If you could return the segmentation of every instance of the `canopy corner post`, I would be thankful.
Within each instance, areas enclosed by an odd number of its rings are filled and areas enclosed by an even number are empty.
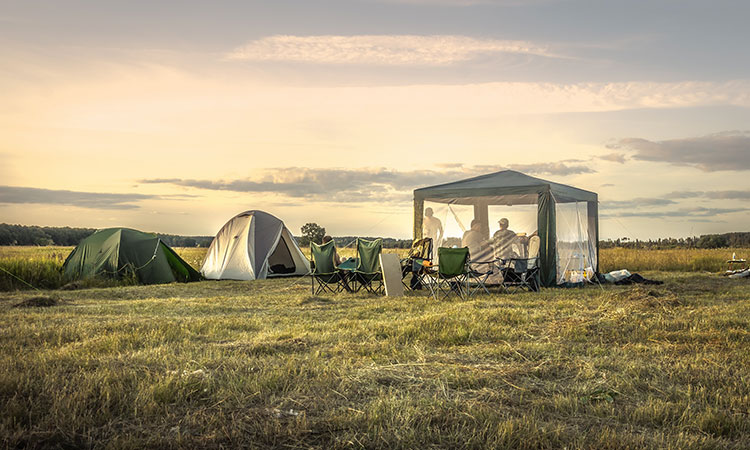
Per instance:
[[[598,197],[593,201],[588,201],[587,204],[589,239],[591,239],[592,229],[593,231],[593,236],[595,243],[596,259],[596,263],[593,269],[597,274],[599,271],[599,239],[600,241],[599,232],[598,207]]]
[[[413,232],[414,240],[420,239],[422,238],[423,226],[424,200],[415,195],[414,198],[414,227]]]
[[[474,219],[479,220],[481,225],[481,231],[482,239],[486,241],[490,238],[489,220],[488,213],[488,203],[485,201],[479,201],[473,205],[474,211]]]
[[[540,238],[540,252],[539,256],[540,260],[541,284],[546,287],[555,286],[557,279],[556,225],[556,209],[554,197],[548,189],[539,194],[538,209],[538,234]]]

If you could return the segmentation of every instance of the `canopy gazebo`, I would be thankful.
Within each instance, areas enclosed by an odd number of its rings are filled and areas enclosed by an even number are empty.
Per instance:
[[[492,245],[491,229],[500,219],[504,219],[516,233],[520,242],[528,241],[530,236],[539,235],[539,261],[541,273],[541,281],[544,286],[580,281],[598,271],[598,195],[593,192],[529,176],[516,171],[507,170],[449,183],[416,189],[414,193],[414,238],[433,237],[435,248],[442,246],[463,246],[472,222],[475,236],[481,236],[483,249],[490,249]],[[524,257],[524,249],[520,245],[512,250],[515,256]],[[480,255],[472,255],[473,260],[480,259]],[[437,232],[438,225],[442,230],[441,234]]]

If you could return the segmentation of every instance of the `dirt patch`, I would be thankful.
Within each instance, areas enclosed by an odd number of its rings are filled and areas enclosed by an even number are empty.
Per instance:
[[[67,283],[59,288],[61,290],[75,290],[97,288],[104,288],[124,286],[137,284],[138,283],[130,279],[115,279],[109,278],[96,277],[92,278],[88,278],[80,280],[75,280]]]
[[[84,288],[83,284],[79,282],[75,281],[67,283],[59,288],[61,290],[76,290]]]
[[[309,296],[297,302],[299,305],[312,304],[325,304],[330,303],[333,301],[329,298],[316,296]]]
[[[643,306],[652,308],[657,307],[673,307],[682,305],[683,302],[672,292],[668,290],[637,286],[632,288],[619,294],[620,299],[632,303],[639,304]]]
[[[54,297],[46,296],[35,296],[23,300],[13,305],[13,307],[49,307],[58,305],[60,302],[60,300]]]

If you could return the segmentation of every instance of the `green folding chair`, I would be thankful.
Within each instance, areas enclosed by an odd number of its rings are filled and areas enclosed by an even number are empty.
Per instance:
[[[334,241],[332,240],[324,244],[320,245],[311,242],[311,255],[312,259],[311,270],[312,295],[317,295],[323,292],[338,293],[344,289],[344,273],[336,268],[335,261],[336,250]]]
[[[469,256],[469,251],[467,247],[459,248],[450,248],[440,247],[438,250],[438,271],[431,275],[435,278],[435,286],[433,290],[433,294],[436,299],[439,293],[443,299],[453,294],[457,295],[463,299],[467,299],[469,292],[469,288],[468,284],[469,276],[468,260]]]
[[[378,294],[384,293],[384,289],[382,271],[379,257],[382,251],[382,239],[368,240],[358,238],[356,242],[358,263],[356,268],[353,272],[354,289],[356,293],[363,288],[368,292]]]

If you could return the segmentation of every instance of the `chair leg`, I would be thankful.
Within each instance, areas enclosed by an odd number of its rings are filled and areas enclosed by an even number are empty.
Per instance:
[[[481,273],[473,275],[470,274],[468,277],[467,287],[469,295],[468,296],[470,297],[482,290],[488,295],[490,295],[490,292],[487,287],[486,283],[492,273],[491,272],[487,273]],[[472,290],[470,282],[475,282],[476,285]]]
[[[436,282],[435,278],[427,273],[416,274],[419,278],[419,283],[429,291],[429,295],[433,297],[436,301],[437,298],[435,286]]]
[[[448,297],[452,294],[456,294],[462,299],[466,300],[468,293],[468,285],[466,277],[454,277],[449,279],[443,278],[439,278],[438,281],[437,291],[441,294],[441,299],[444,299]]]
[[[311,290],[313,296],[318,295],[322,293],[327,292],[334,294],[341,292],[342,286],[337,282],[336,286],[331,286],[332,283],[323,281],[313,276],[311,282]],[[317,289],[315,283],[317,280]]]

